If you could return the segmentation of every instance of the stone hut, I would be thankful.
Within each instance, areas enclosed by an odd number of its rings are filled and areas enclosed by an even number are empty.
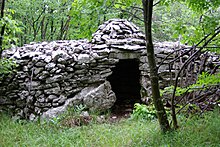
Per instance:
[[[85,40],[67,40],[47,42],[35,43],[28,44],[21,47],[14,48],[4,51],[3,56],[15,59],[18,65],[16,72],[3,79],[0,84],[0,110],[11,110],[15,115],[32,120],[36,119],[39,116],[46,118],[53,117],[65,111],[70,107],[81,104],[92,110],[106,110],[111,108],[115,108],[127,105],[132,105],[136,102],[141,102],[141,100],[150,96],[150,84],[144,34],[132,23],[126,20],[116,19],[112,19],[99,26],[97,31],[93,34],[91,41]],[[185,47],[172,43],[155,43],[155,50],[158,64],[163,63],[163,59],[177,48],[179,49]],[[178,69],[180,65],[175,63],[171,67],[164,62],[159,69],[159,74],[164,78],[160,80],[161,87],[167,86],[175,75],[175,69]],[[175,58],[178,54],[174,54],[165,59],[168,61]]]

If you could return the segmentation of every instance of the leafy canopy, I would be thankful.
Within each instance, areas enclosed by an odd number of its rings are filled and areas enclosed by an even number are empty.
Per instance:
[[[190,17],[186,20],[184,19],[177,22],[179,23],[173,24],[172,25],[173,30],[174,28],[174,33],[173,37],[177,38],[180,34],[182,43],[187,43],[191,45],[193,45],[200,41],[204,36],[210,33],[213,34],[215,29],[219,27],[220,27],[220,1],[212,0],[162,0],[161,3],[163,5],[167,5],[165,6],[169,7],[174,3],[178,3],[187,6],[184,8],[186,11],[186,13],[183,13],[183,17],[187,16],[189,11],[191,13]],[[220,46],[220,42],[218,40],[220,39],[220,35],[218,35],[210,44],[210,46]],[[182,8],[178,7],[178,11],[182,9]]]

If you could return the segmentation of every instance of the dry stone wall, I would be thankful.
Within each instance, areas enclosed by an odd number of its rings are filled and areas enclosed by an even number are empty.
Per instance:
[[[181,45],[177,43],[165,42],[161,42],[163,43],[155,43],[155,54],[158,66],[159,65],[160,65],[158,69],[159,76],[160,78],[160,82],[161,88],[163,88],[168,85],[173,85],[177,71],[179,71],[181,67],[197,50],[185,45]],[[219,67],[220,63],[220,57],[219,55],[215,53],[205,52],[200,52],[200,54],[194,59],[193,59],[191,63],[184,68],[179,78],[179,85],[177,86],[183,87],[193,83],[197,80],[197,77],[199,73],[206,72],[214,74],[220,71],[218,67]]]
[[[25,118],[33,120],[40,116],[44,118],[52,117],[64,112],[69,107],[80,104],[86,105],[88,109],[105,110],[111,108],[114,104],[117,98],[111,88],[111,84],[105,79],[112,74],[112,68],[122,59],[137,59],[139,62],[141,92],[142,99],[150,97],[150,85],[148,63],[144,36],[137,26],[127,20],[113,19],[102,24],[93,35],[92,41],[84,40],[69,40],[34,43],[4,51],[3,56],[9,58],[14,58],[19,66],[16,72],[3,79],[0,84],[0,110],[11,110],[16,115]],[[161,88],[169,85],[173,80],[176,71],[181,66],[180,61],[171,65],[166,64],[178,56],[178,52],[175,52],[164,61],[159,69],[159,76],[164,78],[160,80]],[[178,48],[179,49],[185,46],[178,46],[174,43],[155,43],[155,47],[157,62],[160,64],[166,56]],[[219,56],[208,56],[209,62],[219,61]]]
[[[135,25],[125,20],[110,20],[101,26],[94,35],[91,42],[84,40],[55,41],[29,44],[22,47],[14,48],[5,51],[3,55],[5,57],[15,58],[19,66],[16,73],[1,81],[1,88],[0,93],[1,109],[8,109],[13,110],[15,114],[32,120],[38,116],[51,117],[60,113],[66,110],[68,106],[82,104],[86,105],[89,109],[96,109],[103,110],[108,109],[113,105],[116,100],[115,94],[111,89],[111,84],[105,79],[112,74],[111,70],[119,60],[121,58],[135,58],[139,57],[142,49],[144,49],[144,36]],[[129,55],[132,51],[135,55]]]
[[[7,55],[14,57],[19,65],[17,72],[9,78],[2,81],[4,86],[1,89],[1,102],[5,104],[3,105],[15,110],[15,113],[23,117],[31,117],[32,120],[37,115],[41,115],[50,109],[65,105],[67,100],[74,99],[73,104],[78,104],[82,103],[89,106],[91,105],[89,100],[76,98],[75,95],[87,87],[92,87],[96,88],[104,82],[106,77],[111,74],[110,68],[114,66],[116,60],[107,60],[105,56],[101,56],[91,50],[91,45],[85,40],[78,41],[58,41],[56,42],[31,44],[20,48],[13,49],[12,54],[7,53]],[[111,90],[109,83],[105,83],[106,88],[105,95],[98,101],[94,101],[93,107],[98,107],[99,105],[101,110],[105,103],[106,109],[110,108],[116,99]]]

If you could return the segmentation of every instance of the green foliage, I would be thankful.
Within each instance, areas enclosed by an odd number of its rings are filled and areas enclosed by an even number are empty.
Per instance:
[[[20,25],[20,22],[16,20],[13,19],[12,16],[13,15],[15,14],[15,11],[11,9],[6,9],[5,14],[5,16],[1,19],[0,20],[0,27],[1,29],[4,25],[5,27],[3,39],[2,49],[6,49],[11,47],[13,45],[11,44],[16,44],[18,41],[17,35],[22,33]]]
[[[209,87],[212,86],[216,86],[220,84],[220,73],[214,74],[212,75],[208,73],[204,72],[202,74],[198,76],[198,79],[195,84],[190,85],[184,88],[178,87],[177,87],[175,96],[180,96],[185,93],[187,92],[191,92],[201,90],[205,90]],[[165,90],[161,90],[161,93],[162,95],[166,93],[167,94],[172,94],[174,89],[174,86],[170,86],[165,88],[163,89]]]
[[[201,114],[201,109],[197,104],[193,103],[188,103],[188,104],[184,106],[180,104],[175,105],[179,108],[176,108],[177,111],[180,111],[181,109],[181,115],[185,115],[187,117],[193,116],[191,117]]]
[[[86,38],[91,39],[93,33],[97,30],[99,25],[100,25],[105,21],[111,18],[118,17],[118,13],[116,12],[114,12],[114,3],[110,0],[99,0],[101,1],[93,0],[89,1],[85,0],[77,0],[72,3],[72,7],[70,11],[70,16],[74,18],[71,20],[71,24],[75,29],[74,28],[74,33],[71,34],[71,38],[82,39],[82,38]]]
[[[200,0],[199,2],[196,0],[184,0],[185,3],[186,2],[188,6],[189,7],[195,11],[197,11],[201,13],[202,12],[209,10],[211,8],[218,8],[220,4],[220,2],[218,1],[211,0],[211,1],[204,0]],[[179,0],[182,1],[184,1],[183,0]]]
[[[16,62],[12,59],[8,59],[2,58],[4,59],[0,59],[0,80],[5,76],[3,75],[7,75],[13,72],[17,66]]]
[[[71,1],[63,0],[62,1],[58,0],[22,0],[16,1],[12,0],[5,3],[7,4],[6,6],[15,10],[15,14],[11,16],[15,19],[16,19],[20,20],[23,24],[22,31],[25,33],[19,36],[21,40],[19,44],[20,45],[34,41],[54,40],[68,38],[69,23],[70,19],[69,16],[69,12],[71,8]]]
[[[34,41],[36,42],[40,41],[51,40],[78,39],[86,38],[91,39],[92,35],[103,22],[112,18],[120,18],[127,19],[134,22],[144,30],[142,8],[142,0],[135,1],[133,0],[93,0],[89,1],[85,0],[78,0],[70,1],[64,0],[60,1],[56,0],[37,0],[39,1],[24,0],[14,1],[16,0],[11,0],[6,3],[8,8],[15,10],[15,13],[12,15],[14,19],[21,21],[23,24],[23,29],[24,34],[20,35],[20,45]],[[195,0],[191,1],[189,0],[185,1],[181,0],[162,0],[158,5],[154,6],[153,23],[153,37],[155,41],[175,41],[179,40],[183,43],[187,43],[191,45],[196,43],[207,34],[212,33],[215,28],[220,24],[219,2],[215,1],[210,2],[203,0],[199,3]],[[220,46],[219,41],[219,34],[215,39],[210,43],[215,46]]]
[[[155,40],[160,41],[175,41],[179,40],[180,35],[184,33],[189,29],[191,29],[190,26],[192,26],[197,23],[198,20],[199,19],[194,16],[193,17],[193,12],[187,8],[184,4],[178,3],[173,3],[169,5],[162,5],[155,7],[153,19],[153,32],[154,32],[153,36]]]
[[[20,26],[19,21],[14,20],[12,17],[13,14],[15,13],[14,10],[8,8],[4,10],[4,14],[3,18],[0,19],[0,28],[2,32],[3,30],[3,36],[1,36],[0,37],[2,37],[2,43],[0,48],[1,52],[5,49],[12,47],[12,46],[18,42],[18,38],[16,36],[20,33],[22,33]],[[12,59],[10,59],[0,58],[0,81],[3,77],[3,76],[8,74],[14,71],[14,68],[17,67],[17,66],[14,60]],[[0,56],[1,58],[1,54]]]
[[[80,105],[76,105],[73,109],[73,112],[77,114],[79,114],[83,111],[85,110],[86,106],[82,105],[84,104],[78,104]],[[70,109],[69,111],[71,111]]]
[[[208,73],[204,72],[200,75],[199,75],[198,79],[195,85],[197,86],[201,85],[206,86],[218,84],[220,84],[220,73],[214,74],[212,75]]]
[[[71,117],[76,117],[74,118],[79,117],[80,117],[81,114],[86,107],[84,105],[80,104],[81,105],[77,105],[71,108],[67,108],[69,109],[64,113],[50,119],[49,120],[49,121],[46,120],[42,123],[48,123],[54,125],[58,126],[56,127],[61,127],[61,125],[62,121],[63,121],[68,118]]]
[[[220,2],[218,1],[212,1],[202,0],[198,2],[197,0],[162,0],[160,4],[163,5],[161,6],[166,5],[165,9],[168,11],[161,15],[167,17],[170,22],[166,22],[168,23],[163,25],[167,26],[171,30],[173,39],[178,38],[181,34],[181,39],[179,40],[183,43],[187,43],[191,45],[193,45],[200,41],[204,36],[210,33],[213,34],[215,29],[219,27],[220,21]],[[219,41],[219,34],[209,45],[220,46]],[[177,13],[172,16],[174,17],[170,17],[169,14],[173,15],[172,14],[172,12],[176,12]]]
[[[121,10],[125,10],[130,9],[130,6],[137,5],[141,5],[141,1],[127,0],[93,0],[89,1],[85,0],[78,0],[70,1],[64,0],[60,1],[56,0],[33,0],[24,0],[16,1],[12,0],[7,3],[7,7],[13,8],[16,12],[13,17],[23,22],[23,30],[24,34],[20,36],[21,41],[20,45],[34,41],[35,42],[49,40],[53,40],[76,39],[80,39],[84,38],[91,39],[93,33],[97,30],[98,26],[109,19],[114,18],[125,18],[126,16]]]
[[[131,117],[133,119],[146,120],[150,120],[156,118],[156,111],[153,105],[148,106],[143,104],[135,103],[134,105],[134,109],[132,114]]]
[[[194,117],[186,119],[187,118],[178,116],[182,123],[180,128],[176,131],[171,132],[166,134],[161,134],[159,126],[157,122],[153,121],[141,121],[133,120],[125,121],[115,124],[95,124],[86,126],[71,128],[59,128],[46,124],[40,124],[36,122],[13,121],[7,115],[0,114],[0,142],[1,146],[5,147],[10,146],[101,146],[129,146],[133,147],[150,146],[155,147],[172,146],[176,147],[195,146],[219,146],[220,130],[219,123],[220,125],[220,118],[219,111],[217,108],[214,112],[210,112],[206,113],[201,117]]]
[[[187,4],[187,6],[195,11],[202,12],[207,10],[211,8],[218,8],[220,4],[220,1],[216,0],[218,1],[212,0],[200,0],[198,3],[198,0],[161,0],[161,4],[164,5],[170,5],[171,3],[178,2],[185,2],[183,3]]]
[[[100,0],[102,1],[93,0],[89,1],[85,0],[78,0],[70,1],[64,0],[60,1],[54,0],[37,0],[39,1],[33,0],[22,0],[14,2],[13,0],[9,2],[7,6],[14,8],[16,13],[13,17],[23,22],[24,28],[23,26],[24,35],[20,36],[21,40],[20,45],[34,41],[56,40],[73,39],[91,38],[93,33],[97,30],[98,26],[105,21],[111,18],[118,18],[118,12],[115,12],[114,1],[108,0]]]

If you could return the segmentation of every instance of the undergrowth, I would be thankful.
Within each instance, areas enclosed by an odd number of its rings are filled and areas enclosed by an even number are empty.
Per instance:
[[[180,127],[177,131],[173,131],[166,134],[161,134],[159,126],[156,120],[152,120],[140,121],[137,119],[130,119],[121,121],[118,123],[106,123],[108,122],[102,124],[94,123],[85,126],[71,127],[60,127],[46,123],[41,124],[37,122],[19,121],[14,121],[8,116],[4,114],[0,115],[0,147],[21,146],[45,146],[49,147],[60,146],[71,146],[81,147],[85,146],[98,147],[126,147],[131,146],[137,147],[141,146],[163,147],[167,147],[171,146],[176,147],[183,147],[188,146],[192,147],[196,146],[203,147],[210,146],[216,147],[220,146],[219,137],[220,139],[220,119],[219,110],[216,109],[214,112],[208,112],[201,116],[195,116],[190,118],[180,117],[179,115],[180,123]]]

